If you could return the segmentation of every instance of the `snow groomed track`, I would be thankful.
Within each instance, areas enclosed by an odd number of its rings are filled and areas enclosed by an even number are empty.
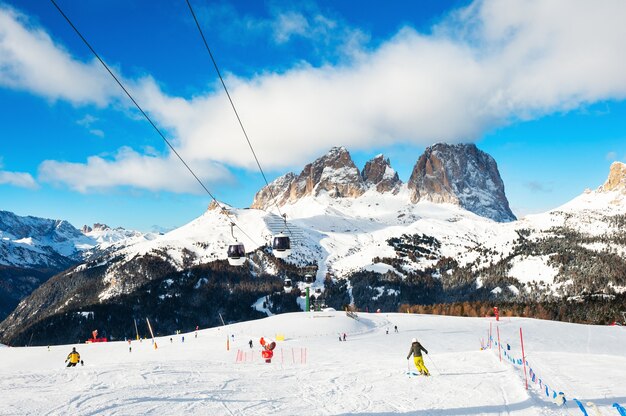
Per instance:
[[[125,341],[76,346],[86,364],[82,367],[65,368],[63,361],[73,345],[61,346],[0,349],[0,415],[103,415],[173,414],[250,415],[266,414],[371,415],[541,415],[582,414],[572,399],[595,403],[604,415],[620,415],[612,403],[626,405],[626,329],[618,327],[599,327],[523,319],[511,319],[498,323],[503,346],[509,345],[508,356],[519,356],[519,328],[524,327],[526,358],[549,388],[563,390],[569,400],[560,408],[532,381],[526,392],[522,368],[506,359],[500,362],[497,349],[480,350],[480,342],[488,337],[489,319],[397,314],[359,314],[359,321],[338,312],[289,314],[217,328],[184,334],[157,338],[158,349],[154,349],[151,340],[131,341],[132,353]],[[419,339],[430,352],[424,359],[433,377],[407,377],[407,355],[412,337]],[[259,337],[273,338],[283,333],[286,341],[279,341],[271,365],[260,360]],[[306,348],[306,363],[294,354]],[[348,340],[339,342],[339,334],[346,332]],[[248,357],[245,361],[236,358],[243,353]],[[251,350],[248,344],[250,338],[255,342]],[[393,325],[398,325],[399,332],[394,334]]]

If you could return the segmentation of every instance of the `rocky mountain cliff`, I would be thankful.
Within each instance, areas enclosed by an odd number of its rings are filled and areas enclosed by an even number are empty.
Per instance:
[[[390,160],[380,153],[373,159],[367,162],[366,163],[361,175],[365,184],[368,188],[372,188],[381,193],[391,192],[392,194],[396,194],[399,192],[402,182],[399,178],[398,173],[391,167]]]
[[[613,162],[610,168],[609,176],[604,184],[598,188],[598,191],[604,192],[618,191],[626,195],[626,164],[617,161]]]
[[[366,187],[358,169],[352,160],[348,151],[343,147],[334,147],[325,155],[306,165],[298,177],[291,173],[280,177],[265,187],[255,195],[251,208],[265,209],[274,204],[283,205],[287,203],[292,203],[307,195],[316,196],[325,193],[334,198],[349,197],[357,197],[365,193]],[[271,199],[272,194],[275,200]]]
[[[451,145],[439,143],[427,148],[417,160],[407,186],[413,203],[424,201],[455,204],[478,215],[502,222],[515,220],[504,191],[504,185],[499,173],[495,160],[472,144]],[[317,196],[324,192],[334,198],[358,198],[371,188],[380,193],[398,194],[403,184],[397,173],[391,166],[390,161],[381,154],[366,163],[360,175],[346,148],[336,146],[327,154],[306,166],[298,176],[292,173],[281,176],[257,193],[251,208],[267,209],[276,203],[280,206],[294,203],[304,196]]]
[[[480,150],[473,144],[460,144],[452,145],[440,143],[427,148],[417,161],[408,183],[412,202],[416,202],[425,200],[437,203],[450,203],[458,205],[481,216],[500,222],[514,221],[516,218],[510,209],[504,190],[504,185],[499,173],[495,160],[486,153]]]

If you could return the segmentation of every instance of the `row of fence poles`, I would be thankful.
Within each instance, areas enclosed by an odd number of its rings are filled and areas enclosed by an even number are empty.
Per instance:
[[[286,351],[282,347],[278,349],[280,357],[280,363],[282,364],[289,363],[289,355],[292,359],[290,363],[294,365],[299,364],[306,365],[308,357],[307,358],[308,352],[306,347],[292,347]],[[236,354],[235,363],[250,363],[261,360],[261,353],[257,351],[247,351],[238,349]],[[288,353],[290,349],[291,354]]]

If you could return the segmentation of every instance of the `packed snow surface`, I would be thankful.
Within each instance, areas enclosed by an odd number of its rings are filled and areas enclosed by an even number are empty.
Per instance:
[[[132,353],[127,342],[20,348],[0,348],[0,415],[142,415],[146,414],[225,415],[288,415],[305,414],[328,415],[543,415],[582,414],[572,400],[578,398],[593,415],[591,401],[606,415],[618,415],[612,403],[626,404],[626,329],[622,327],[589,326],[519,318],[501,320],[401,314],[359,314],[357,321],[340,312],[328,311],[312,313],[292,313],[216,328],[187,333],[156,338],[158,348],[154,350],[151,340],[131,341]],[[411,340],[415,336],[429,352],[424,361],[433,377],[407,376],[407,356]],[[520,327],[523,331],[526,357],[536,377],[525,391],[523,367],[510,361],[522,356],[520,348]],[[268,365],[260,359],[259,337],[278,339],[273,361]],[[86,365],[65,369],[63,360],[75,345]],[[495,338],[497,324],[503,348],[479,349],[487,344],[490,325]],[[561,408],[552,402],[552,391],[562,391],[568,400]],[[338,341],[343,332],[347,335],[346,341]],[[551,397],[545,397],[546,384]],[[141,334],[148,331],[140,326]],[[130,323],[129,336],[134,329]]]

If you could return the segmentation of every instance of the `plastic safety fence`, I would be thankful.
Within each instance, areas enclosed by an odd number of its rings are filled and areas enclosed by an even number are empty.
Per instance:
[[[272,362],[289,365],[303,365],[307,363],[308,355],[308,351],[306,347],[294,347],[290,348],[279,348],[274,350],[275,353],[273,357]],[[260,351],[255,351],[253,350],[249,351],[238,349],[236,352],[235,363],[248,363],[261,362],[265,359],[263,359]]]
[[[520,369],[525,364],[528,371],[529,382],[543,395],[545,394],[546,398],[559,406],[566,405],[567,397],[572,397],[565,394],[563,390],[554,387],[551,382],[549,385],[545,379],[541,377],[540,369],[532,364],[529,360],[517,355],[511,349],[511,343],[502,341],[498,345],[498,341],[491,336],[490,338],[492,349],[500,348],[502,351],[502,358],[512,365]],[[587,410],[584,405],[580,400],[573,398],[574,402],[583,415],[588,416]],[[626,409],[616,402],[613,406],[620,416],[626,416]],[[588,402],[587,405],[596,407],[593,403]]]

